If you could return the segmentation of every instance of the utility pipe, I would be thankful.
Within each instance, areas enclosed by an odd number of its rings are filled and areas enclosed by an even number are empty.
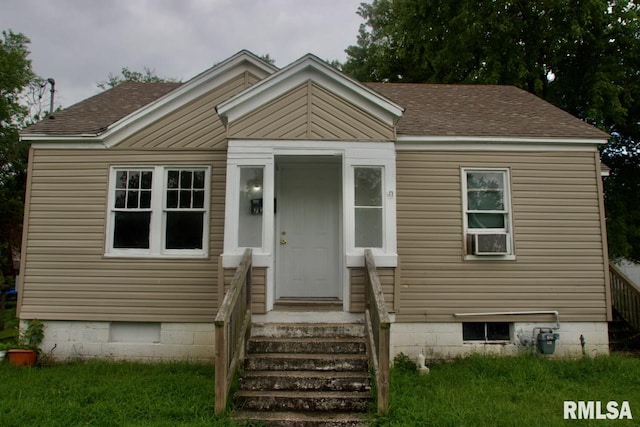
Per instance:
[[[505,315],[531,315],[550,314],[555,316],[556,322],[556,327],[553,329],[560,329],[559,315],[558,311],[550,310],[544,311],[521,311],[499,312],[487,312],[465,313],[453,313],[454,317],[469,317],[482,316]]]

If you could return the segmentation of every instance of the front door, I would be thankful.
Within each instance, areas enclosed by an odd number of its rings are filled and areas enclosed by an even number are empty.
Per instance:
[[[340,267],[340,230],[341,164],[336,162],[312,162],[306,161],[278,163],[278,178],[276,200],[276,299],[281,300],[340,300],[342,295]]]

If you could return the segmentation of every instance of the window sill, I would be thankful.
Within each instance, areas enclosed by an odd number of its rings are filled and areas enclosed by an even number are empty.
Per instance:
[[[463,345],[471,346],[484,345],[511,345],[511,344],[515,345],[515,342],[514,342],[510,340],[504,340],[486,341],[480,340],[474,341],[476,340],[473,340],[469,341],[463,341]]]
[[[105,253],[104,256],[106,258],[110,258],[117,259],[115,258],[130,259],[164,259],[162,260],[171,259],[208,259],[209,255],[206,253],[194,253],[178,254],[174,253],[166,254],[161,254],[141,253],[139,252],[135,253],[131,253],[119,252],[117,253]]]
[[[253,251],[253,256],[252,263],[253,267],[271,267],[271,253],[260,252],[254,248]],[[221,254],[223,268],[237,268],[241,261],[243,255],[241,251],[240,253],[225,253]]]
[[[488,262],[495,261],[515,261],[517,256],[513,255],[481,255],[483,256],[475,255],[465,255],[464,258],[465,261],[484,261]]]
[[[397,267],[398,263],[398,255],[395,253],[384,253],[380,254],[375,252],[373,253],[376,267],[381,268]],[[350,253],[346,255],[346,266],[350,268],[357,267],[364,267],[364,256],[363,252],[359,253]]]

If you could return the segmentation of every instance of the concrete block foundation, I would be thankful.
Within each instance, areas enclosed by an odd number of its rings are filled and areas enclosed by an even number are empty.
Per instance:
[[[526,352],[533,352],[533,348],[525,344],[521,341],[531,341],[534,328],[548,328],[555,327],[554,323],[516,323],[512,323],[511,339],[506,341],[492,342],[463,341],[462,323],[392,323],[391,328],[391,361],[398,354],[403,353],[414,360],[422,353],[428,361],[438,361],[468,356],[474,354],[497,355],[515,355]],[[590,356],[605,355],[609,354],[608,332],[608,324],[604,322],[562,322],[559,330],[555,331],[561,336],[556,342],[555,352],[545,357],[562,358],[576,358],[582,356],[582,347],[580,338],[582,334],[585,343],[584,352]]]

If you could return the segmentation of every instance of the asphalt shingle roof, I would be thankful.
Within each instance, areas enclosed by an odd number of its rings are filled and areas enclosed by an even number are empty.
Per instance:
[[[22,130],[23,134],[67,135],[90,134],[99,134],[105,131],[109,125],[113,124],[178,87],[183,83],[158,83],[124,82],[111,89],[105,91],[71,106],[55,114],[53,119],[47,118]]]
[[[397,134],[402,135],[427,136],[510,137],[592,138],[607,139],[607,134],[533,95],[525,91],[512,86],[486,85],[458,85],[379,83],[365,83],[366,86],[406,109],[397,126]],[[56,114],[54,119],[46,119],[23,130],[23,134],[63,135],[99,134],[105,131],[107,127],[179,87],[182,83],[146,83],[127,82],[78,103]]]
[[[528,92],[512,86],[486,85],[405,84],[401,83],[365,83],[366,86],[405,108],[404,113],[398,124],[397,133],[403,135],[438,136],[536,137],[567,138],[595,138],[608,139],[607,134]]]

